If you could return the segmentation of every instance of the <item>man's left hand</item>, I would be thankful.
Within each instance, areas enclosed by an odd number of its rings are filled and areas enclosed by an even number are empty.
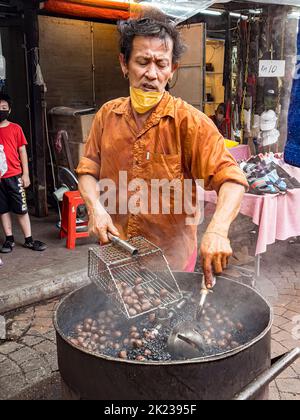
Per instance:
[[[206,285],[209,288],[211,288],[213,284],[213,274],[221,274],[223,270],[227,267],[229,258],[232,254],[232,249],[228,238],[220,234],[211,232],[207,232],[204,236],[202,241],[200,250],[202,263]]]
[[[23,186],[25,189],[29,187],[31,183],[30,180],[29,176],[24,174],[22,176],[22,180]]]

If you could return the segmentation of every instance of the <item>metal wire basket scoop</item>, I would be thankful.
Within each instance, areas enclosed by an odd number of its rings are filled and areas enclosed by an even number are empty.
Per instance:
[[[123,313],[128,319],[135,318],[139,316],[155,310],[159,307],[171,305],[183,298],[182,294],[166,259],[161,249],[142,237],[135,237],[127,241],[123,241],[111,235],[108,236],[113,243],[100,247],[90,248],[89,253],[88,274],[90,279],[100,288]]]

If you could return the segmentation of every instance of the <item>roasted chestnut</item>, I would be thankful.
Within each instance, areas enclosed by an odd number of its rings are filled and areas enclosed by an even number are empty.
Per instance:
[[[143,278],[141,277],[137,277],[135,280],[135,285],[137,286],[141,284],[142,282],[143,284]]]
[[[138,339],[136,341],[135,339],[133,343],[132,343],[134,347],[139,348],[143,347],[144,344],[142,340]]]
[[[223,349],[227,347],[228,343],[226,339],[222,339],[224,340],[218,340],[217,343],[218,346]]]
[[[120,352],[118,356],[119,356],[119,358],[123,359],[127,359],[128,358],[126,350],[124,350]]]
[[[160,297],[163,299],[167,297],[169,293],[167,289],[161,289],[160,292]]]
[[[150,316],[148,318],[151,323],[154,323],[156,319],[156,315],[154,312],[148,315]]]
[[[135,326],[131,326],[130,329],[131,332],[138,332],[138,328]]]
[[[77,333],[79,333],[83,331],[83,325],[82,324],[78,324],[77,326],[76,324],[75,331]]]
[[[133,308],[130,308],[128,312],[130,316],[136,316],[137,315],[137,311]]]
[[[123,292],[122,296],[124,297],[129,296],[132,294],[132,289],[130,287],[126,287]]]
[[[134,302],[134,300],[131,296],[127,296],[124,298],[124,302],[130,306],[132,306]]]
[[[238,322],[236,325],[237,330],[239,331],[243,331],[244,327],[242,323]]]
[[[152,309],[152,306],[150,302],[146,303],[143,303],[142,306],[142,312],[146,312]]]
[[[157,298],[153,300],[153,305],[157,307],[161,305],[162,302],[161,301],[159,298]]]
[[[136,339],[140,338],[140,334],[137,332],[131,332],[130,336],[131,338]]]
[[[148,292],[150,296],[154,296],[156,294],[154,289],[152,287],[148,287]]]
[[[122,337],[122,332],[120,331],[114,331],[112,335],[114,335],[112,336],[118,338]]]
[[[135,304],[134,304],[133,308],[134,306],[134,309],[138,312],[136,313],[140,313],[142,310],[141,305],[137,303]]]
[[[83,330],[86,332],[90,332],[91,330],[91,324],[89,323],[84,323]]]
[[[98,336],[100,335],[95,334],[94,335],[93,334],[91,338],[93,342],[97,343],[98,342],[100,337]]]

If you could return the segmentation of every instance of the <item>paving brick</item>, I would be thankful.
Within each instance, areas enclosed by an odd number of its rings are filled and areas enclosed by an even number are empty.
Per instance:
[[[37,356],[33,359],[30,359],[25,361],[20,365],[23,372],[26,373],[34,371],[40,371],[42,377],[43,376],[44,376],[51,373],[51,370],[46,360],[43,358]]]
[[[44,357],[47,361],[48,365],[52,372],[57,372],[59,368],[58,367],[57,353],[56,350],[54,352],[48,353],[44,355]]]
[[[38,344],[44,341],[44,339],[43,337],[39,337],[26,335],[26,336],[22,338],[22,343],[30,347]]]
[[[21,371],[18,365],[14,362],[8,359],[7,359],[1,363],[0,366],[0,378],[7,377],[5,376],[10,376],[15,374],[19,374]]]
[[[282,330],[278,327],[274,326],[273,325],[271,330],[272,332],[272,337],[275,333],[276,334],[280,331]]]
[[[24,346],[20,344],[15,342],[8,342],[1,345],[0,346],[0,354],[8,355],[9,354],[22,348]]]
[[[51,327],[37,326],[32,326],[32,328],[28,331],[29,335],[36,336],[42,336],[51,331]]]
[[[28,347],[25,347],[21,349],[11,354],[10,353],[10,358],[19,364],[20,364],[29,359],[37,356],[37,354],[35,351]]]
[[[290,303],[286,305],[287,306],[285,307],[291,311],[295,312],[299,312],[300,310],[300,304],[297,302],[294,301]]]
[[[292,364],[292,368],[296,371],[300,378],[300,359],[299,359]]]
[[[42,306],[37,306],[35,307],[35,311],[37,311],[41,309],[41,310],[48,311],[53,311],[56,305],[58,304],[59,300],[58,298],[57,300],[49,302],[46,304],[40,305]]]
[[[280,307],[275,306],[273,309],[274,315],[280,316],[284,315],[285,312],[287,312],[287,310],[284,306]]]
[[[271,347],[272,357],[276,357],[286,353],[288,349],[281,344],[273,340],[272,339]]]
[[[295,378],[298,379],[299,377],[299,376],[291,366],[289,367],[283,371],[280,375],[276,380],[283,379]]]
[[[281,400],[296,400],[300,401],[300,394],[284,393],[280,393],[280,396]]]
[[[46,328],[46,327],[50,328],[54,326],[53,325],[52,317],[48,317],[50,318],[41,318],[35,319],[32,325],[32,328],[41,327]]]
[[[53,342],[56,343],[56,334],[55,330],[53,330],[49,332],[44,335],[44,337]]]
[[[48,376],[48,372],[40,369],[38,370],[32,370],[28,372],[25,373],[25,378],[27,386],[31,386],[35,384],[39,384],[42,380]]]
[[[293,319],[298,316],[299,316],[300,311],[300,307],[299,306],[299,310],[298,312],[294,311],[287,310],[283,315],[283,317],[288,319],[289,320],[293,321]]]
[[[34,345],[34,350],[39,353],[42,354],[46,354],[57,351],[56,350],[56,346],[52,343],[48,341],[45,341],[41,343],[35,346]]]
[[[48,311],[44,310],[41,308],[40,310],[36,310],[35,313],[35,320],[42,318],[47,318],[45,319],[49,318],[52,319],[53,315],[53,311]]]
[[[17,321],[12,323],[7,332],[7,337],[11,340],[17,341],[19,339],[27,332],[31,325],[31,321],[27,322],[28,321]]]
[[[269,390],[269,400],[280,400],[280,395],[276,386],[275,384],[273,387],[271,383]]]
[[[19,373],[4,378],[0,378],[0,400],[6,400],[18,394],[24,387],[26,383],[23,374]]]
[[[291,297],[296,296],[296,290],[291,288],[285,288],[287,289],[281,288],[280,290],[280,294],[278,295],[282,296],[286,295],[291,296]]]
[[[17,315],[12,317],[11,320],[14,321],[23,321],[30,322],[33,318],[33,310],[31,315],[27,314],[26,313]]]
[[[285,340],[290,340],[292,337],[291,333],[288,332],[283,330],[281,330],[277,333],[272,335],[272,339],[278,341],[276,342],[281,342]]]
[[[285,318],[281,316],[276,315],[274,316],[274,320],[273,324],[278,327],[280,327],[284,325],[285,324],[287,324],[288,320]]]
[[[297,329],[297,324],[295,322],[291,322],[291,321],[281,326],[282,329],[292,334],[296,331],[294,330]],[[299,331],[299,328],[298,329]]]
[[[280,343],[289,350],[291,350],[295,348],[300,346],[300,340],[295,340],[291,338],[290,340],[285,340]]]
[[[280,393],[282,392],[285,393],[299,394],[300,396],[300,381],[298,377],[298,379],[292,378],[288,379],[277,379],[276,382],[278,388]]]

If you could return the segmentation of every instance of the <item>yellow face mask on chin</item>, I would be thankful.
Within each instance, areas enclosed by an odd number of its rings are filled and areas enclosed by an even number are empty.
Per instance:
[[[140,114],[143,114],[147,112],[156,106],[161,100],[164,94],[164,92],[157,92],[149,91],[147,92],[136,88],[130,87],[130,94],[132,105],[136,112]]]

